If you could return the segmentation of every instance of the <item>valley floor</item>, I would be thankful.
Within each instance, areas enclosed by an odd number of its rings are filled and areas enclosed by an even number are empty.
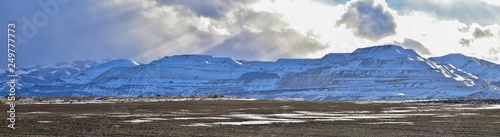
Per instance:
[[[148,102],[121,102],[86,104],[22,104],[16,105],[16,130],[7,128],[7,113],[0,115],[0,119],[4,119],[4,128],[0,128],[0,136],[267,136],[421,136],[500,136],[500,105],[494,104],[473,105],[469,104],[423,103],[385,102],[318,102],[296,101],[244,100],[176,100],[174,101]],[[8,110],[9,106],[1,105],[0,110]]]

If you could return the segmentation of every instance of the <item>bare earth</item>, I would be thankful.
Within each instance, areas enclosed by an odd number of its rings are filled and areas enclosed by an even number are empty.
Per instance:
[[[36,104],[16,105],[16,130],[7,128],[8,105],[1,105],[0,110],[5,110],[1,117],[4,128],[0,128],[0,136],[155,136],[292,136],[454,136],[500,136],[500,105],[472,105],[423,103],[365,102],[326,102],[247,100],[193,100],[189,101],[137,102],[121,102],[97,104]],[[313,123],[314,119],[318,123]]]

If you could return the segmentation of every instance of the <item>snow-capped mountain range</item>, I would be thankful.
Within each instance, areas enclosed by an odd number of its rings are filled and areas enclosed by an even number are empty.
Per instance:
[[[338,100],[404,99],[464,98],[500,98],[500,65],[483,60],[458,54],[452,54],[440,57],[424,58],[414,51],[393,45],[384,45],[358,49],[351,53],[332,53],[317,59],[280,59],[274,62],[236,60],[232,58],[216,57],[205,55],[182,55],[168,56],[147,64],[141,64],[127,59],[90,61],[79,61],[51,66],[38,66],[19,69],[20,85],[17,93],[21,96],[97,96],[180,95],[203,95],[220,94],[224,95],[268,99]],[[7,85],[2,85],[0,89],[2,94],[7,94]],[[5,72],[0,75],[6,80]]]

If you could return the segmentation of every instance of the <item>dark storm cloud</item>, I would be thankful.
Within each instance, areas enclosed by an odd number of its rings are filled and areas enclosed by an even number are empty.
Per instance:
[[[139,21],[144,23],[140,29],[128,30],[121,39],[129,40],[143,50],[138,50],[137,56],[143,58],[146,62],[160,58],[167,55],[184,54],[209,54],[217,56],[228,56],[240,59],[257,60],[273,60],[284,57],[303,57],[326,48],[326,45],[319,43],[312,33],[309,35],[305,35],[291,28],[290,25],[283,20],[283,15],[274,12],[258,11],[253,10],[250,5],[256,1],[199,1],[195,2],[183,1],[151,1],[117,1],[119,7],[136,7],[141,16],[133,17],[133,21]],[[133,38],[141,38],[141,40],[136,40]],[[140,5],[151,5],[145,7]]]
[[[432,55],[431,54],[428,48],[427,49],[424,45],[417,41],[412,39],[406,38],[405,39],[402,43],[400,42],[394,41],[394,44],[402,46],[406,48],[409,48],[414,50],[422,54],[428,55]]]
[[[459,40],[459,44],[460,44],[465,47],[470,47],[470,43],[473,42],[473,39],[470,39],[462,38]]]
[[[344,24],[347,26],[345,27],[352,29],[354,34],[359,37],[366,38],[371,40],[376,41],[388,36],[395,35],[396,24],[393,16],[390,12],[386,11],[383,6],[379,4],[375,4],[373,0],[368,0],[364,1],[358,1],[350,2],[347,8],[347,12],[342,15],[341,19],[336,22],[337,26]]]
[[[480,28],[476,28],[472,34],[474,37],[474,38],[479,39],[479,38],[492,37],[493,35],[489,29],[481,30]]]
[[[290,29],[284,29],[279,32],[275,31],[265,30],[261,32],[257,33],[246,31],[234,37],[227,40],[223,43],[211,49],[207,53],[216,55],[242,58],[250,60],[274,60],[279,58],[296,57],[301,57],[310,53],[325,49],[327,47],[313,39],[303,36],[294,30]]]
[[[273,13],[263,12],[257,12],[249,10],[245,10],[243,11],[239,11],[239,19],[237,24],[243,28],[240,33],[226,40],[222,43],[207,51],[206,54],[211,54],[241,58],[251,60],[273,60],[286,57],[300,57],[325,49],[326,45],[320,43],[314,39],[314,34],[310,33],[306,35],[301,34],[295,30],[288,28],[288,24],[276,17],[277,15]]]
[[[216,56],[230,56],[242,59],[258,59],[273,60],[283,57],[303,57],[325,48],[327,46],[320,43],[311,35],[304,35],[291,28],[289,24],[283,21],[283,15],[272,12],[257,12],[249,6],[259,0],[241,1],[226,0],[214,1],[154,0],[108,0],[106,1],[74,1],[59,7],[59,11],[54,17],[50,17],[45,26],[39,27],[37,35],[30,39],[29,43],[19,47],[19,63],[28,65],[35,64],[48,64],[63,61],[109,58],[129,58],[145,63],[168,55],[183,54],[212,54]],[[36,2],[32,3],[24,1],[1,1],[0,5],[10,16],[4,16],[4,12],[0,13],[3,22],[16,21],[22,26],[21,18],[26,17],[31,20],[34,14],[42,10]],[[20,9],[16,7],[27,7],[27,9]]]

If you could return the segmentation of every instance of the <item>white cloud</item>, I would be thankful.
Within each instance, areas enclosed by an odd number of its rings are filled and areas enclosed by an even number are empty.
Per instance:
[[[385,37],[395,35],[396,33],[395,28],[396,30],[397,25],[394,20],[394,16],[384,4],[377,3],[373,0],[365,0],[363,1],[352,1],[347,4],[347,11],[342,15],[341,19],[336,22],[336,26],[345,25],[346,28],[352,29],[353,33],[358,37],[370,39],[374,41],[377,41]]]
[[[492,0],[479,0],[490,5],[500,6],[500,1]]]
[[[432,15],[421,12],[414,12],[411,14],[404,15],[397,17],[397,21],[399,26],[397,30],[398,34],[398,41],[402,41],[402,39],[409,38],[418,41],[428,48],[433,55],[442,55],[450,53],[459,53],[463,51],[463,50],[458,41],[461,37],[462,34],[460,33],[459,28],[467,27],[466,25],[456,20],[443,20],[439,19]]]
[[[500,21],[500,5],[496,5],[491,3],[499,3],[492,0],[417,0],[409,1],[393,0],[386,0],[392,8],[396,10],[402,15],[409,13],[410,14],[415,11],[426,12],[427,14],[431,14],[441,19],[448,20],[457,20],[466,24],[477,23],[483,25],[487,25],[497,23]]]
[[[214,54],[218,56],[231,56],[237,58],[252,60],[271,60],[287,57],[319,57],[331,52],[351,52],[357,48],[383,44],[397,43],[425,54],[425,56],[438,56],[451,53],[463,53],[467,55],[488,56],[489,49],[499,47],[499,37],[500,30],[498,25],[484,25],[484,23],[491,22],[491,18],[485,19],[476,23],[469,23],[473,19],[480,19],[485,17],[495,17],[496,15],[488,14],[481,17],[467,17],[476,13],[466,14],[462,17],[457,13],[449,13],[452,11],[433,10],[422,6],[427,2],[432,7],[446,7],[446,5],[452,5],[472,3],[477,5],[477,2],[435,1],[413,2],[398,2],[399,6],[406,9],[390,9],[392,3],[388,4],[381,0],[355,1],[334,5],[325,4],[320,1],[307,0],[301,1],[233,1],[213,2],[205,1],[196,3],[175,0],[171,1],[119,1],[107,2],[109,7],[132,10],[140,13],[140,16],[135,16],[126,24],[135,25],[127,28],[133,28],[120,35],[121,39],[137,43],[142,51],[137,54],[136,58],[149,61],[168,55],[177,54]],[[461,39],[470,40],[468,48],[459,43]],[[475,39],[474,34],[475,29],[479,29],[475,36],[482,39]],[[495,14],[496,10],[489,10],[490,5],[486,10]],[[386,20],[375,20],[382,15]],[[358,5],[368,5],[358,9]],[[457,10],[454,8],[449,6],[449,10]],[[371,11],[362,14],[362,10]],[[371,22],[375,25],[366,25]],[[344,24],[339,26],[335,24]]]

